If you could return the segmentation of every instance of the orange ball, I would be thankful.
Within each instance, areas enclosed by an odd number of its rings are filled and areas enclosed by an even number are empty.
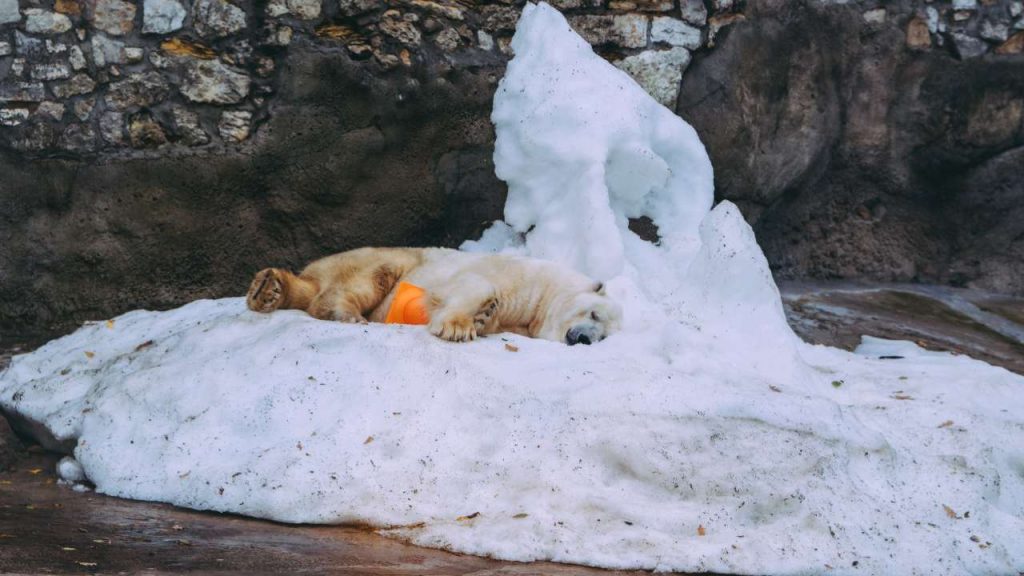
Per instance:
[[[384,323],[391,323],[421,325],[428,324],[429,316],[426,309],[426,292],[420,287],[404,282],[400,282]]]

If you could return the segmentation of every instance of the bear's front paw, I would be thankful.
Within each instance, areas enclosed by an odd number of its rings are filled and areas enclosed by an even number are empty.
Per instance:
[[[284,298],[284,280],[281,272],[273,268],[267,268],[257,273],[254,278],[247,293],[246,301],[249,309],[258,312],[268,313],[278,309],[282,305]]]
[[[429,328],[430,332],[441,339],[454,342],[464,342],[474,340],[477,335],[477,331],[474,325],[474,318],[463,315],[452,315],[445,318],[430,323]]]

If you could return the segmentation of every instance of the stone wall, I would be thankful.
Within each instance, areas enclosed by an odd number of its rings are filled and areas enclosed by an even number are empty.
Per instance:
[[[408,0],[388,3],[371,0],[141,0],[55,0],[51,2],[0,0],[0,145],[31,155],[63,154],[88,155],[118,150],[233,145],[246,140],[271,112],[280,60],[296,36],[344,45],[352,59],[369,59],[384,73],[395,67],[419,68],[425,77],[442,77],[448,67],[492,64],[505,58],[521,3]],[[743,2],[727,0],[611,0],[554,0],[555,6],[570,14],[570,22],[605,55],[641,82],[660,102],[673,106],[692,51],[713,46],[716,34],[724,27],[745,19]],[[1018,53],[1024,48],[1022,2],[984,2],[957,0],[953,2],[918,2],[906,27],[908,45],[915,49],[949,46],[960,58],[975,58],[987,52]],[[867,25],[882,26],[890,15],[883,4],[862,6],[862,18]]]
[[[314,257],[362,245],[456,245],[501,215],[505,187],[493,176],[490,101],[504,67],[522,1],[416,0],[0,0],[0,331],[63,330],[81,321],[140,307],[170,307],[195,298],[238,294],[253,271],[268,264],[296,268]],[[738,201],[756,230],[778,275],[942,281],[1024,292],[1017,211],[1022,79],[1023,19],[1020,2],[757,0],[557,0],[553,2],[598,51],[697,127],[712,154],[719,197]]]
[[[28,0],[0,0],[0,145],[33,157],[71,154],[78,157],[130,150],[157,150],[164,155],[177,148],[234,146],[247,140],[272,113],[280,65],[291,43],[300,39],[329,49],[342,45],[350,59],[365,62],[382,76],[396,69],[417,79],[443,78],[451,67],[500,66],[509,55],[509,43],[521,4],[415,0],[384,2],[372,0],[193,0],[56,0],[39,3]],[[621,67],[642,80],[659,100],[673,105],[683,70],[706,34],[708,9],[700,2],[684,0],[682,10],[671,0],[556,0],[555,5],[569,13],[573,25]],[[717,2],[710,10],[725,14],[734,10],[732,2]]]

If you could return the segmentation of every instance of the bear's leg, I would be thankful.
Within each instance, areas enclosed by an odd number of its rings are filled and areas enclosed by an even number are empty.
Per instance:
[[[363,315],[358,304],[359,298],[354,294],[342,287],[328,289],[314,298],[307,311],[311,315],[318,319],[336,321],[348,323],[363,323],[367,321]]]
[[[250,285],[246,298],[247,305],[250,310],[266,313],[279,309],[306,309],[312,297],[317,291],[316,282],[297,276],[286,270],[273,268],[266,268],[257,273]]]
[[[479,275],[470,273],[458,275],[445,285],[431,291],[429,332],[445,340],[460,342],[472,340],[488,331],[492,326],[499,303],[495,286],[485,278]]]

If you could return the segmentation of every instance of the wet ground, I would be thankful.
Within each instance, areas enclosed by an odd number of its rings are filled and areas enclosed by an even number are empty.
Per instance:
[[[888,285],[884,287],[834,283],[784,283],[779,286],[787,316],[795,332],[807,341],[852,350],[859,344],[861,335],[913,341],[924,348],[968,355],[1024,375],[1024,300],[977,291],[925,285]]]
[[[11,471],[0,473],[0,574],[163,574],[188,572],[192,574],[262,574],[471,575],[540,575],[571,576],[629,574],[547,563],[509,563],[415,547],[358,528],[286,525],[221,514],[196,512],[162,504],[123,500],[89,492],[79,493],[58,484],[54,472],[57,456],[38,452],[27,454]]]
[[[117,499],[89,492],[79,493],[57,483],[53,470],[58,457],[36,447],[21,451],[11,470],[0,473],[0,573],[31,574],[129,573],[162,574],[187,572],[204,574],[315,573],[386,575],[436,574],[441,575],[608,575],[625,573],[546,563],[523,564],[497,561],[410,546],[361,528],[287,525],[227,515],[182,510],[168,505]],[[979,292],[917,285],[879,286],[792,283],[780,285],[786,312],[795,331],[807,341],[854,349],[862,334],[915,341],[926,348],[966,354],[1024,375],[1024,300]],[[40,342],[34,338],[15,342],[0,342],[0,368],[11,353],[28,350]]]

